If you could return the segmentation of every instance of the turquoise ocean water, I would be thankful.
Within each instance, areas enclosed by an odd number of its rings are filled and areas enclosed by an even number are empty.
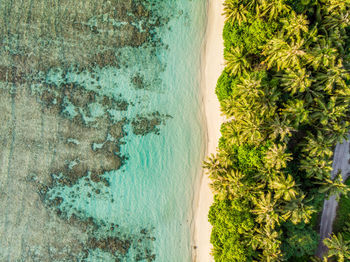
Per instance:
[[[95,1],[49,0],[15,1],[5,0],[0,3],[1,28],[0,77],[1,96],[0,101],[1,122],[0,137],[3,144],[0,150],[0,228],[0,261],[143,261],[180,262],[191,261],[191,227],[193,200],[204,152],[204,132],[200,84],[200,59],[206,22],[206,0]]]

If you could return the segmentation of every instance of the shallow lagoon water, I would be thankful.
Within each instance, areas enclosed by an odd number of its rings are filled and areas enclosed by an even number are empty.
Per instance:
[[[206,2],[201,0],[161,1],[33,1],[23,3],[19,1],[2,1],[0,8],[2,14],[1,79],[1,123],[0,134],[2,142],[0,173],[0,221],[0,261],[191,261],[191,225],[193,200],[204,147],[204,136],[199,85],[200,57],[205,25]]]

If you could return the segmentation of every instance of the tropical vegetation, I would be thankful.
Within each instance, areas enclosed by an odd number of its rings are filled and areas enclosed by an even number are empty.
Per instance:
[[[212,188],[215,194],[215,200],[209,212],[209,220],[213,227],[211,238],[214,260],[220,262],[243,261],[312,261],[318,242],[318,219],[324,199],[334,194],[346,194],[349,190],[338,175],[335,179],[331,178],[333,150],[336,144],[347,137],[350,123],[350,90],[349,86],[350,52],[350,0],[226,0],[224,6],[226,21],[223,33],[224,38],[226,67],[218,81],[216,91],[223,112],[227,120],[223,125],[217,153],[209,157],[204,164],[212,181]],[[343,261],[350,259],[349,241],[340,234],[324,240],[329,249],[327,256]]]

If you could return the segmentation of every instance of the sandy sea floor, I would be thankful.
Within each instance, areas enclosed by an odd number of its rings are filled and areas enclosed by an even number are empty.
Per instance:
[[[111,261],[191,261],[192,255],[191,237],[192,205],[205,145],[200,82],[200,50],[204,39],[206,3],[201,0],[110,0],[39,0],[33,1],[5,0],[0,3],[0,200],[0,261],[12,262]]]

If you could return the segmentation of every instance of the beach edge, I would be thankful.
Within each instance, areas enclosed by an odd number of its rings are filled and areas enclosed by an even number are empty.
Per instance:
[[[221,115],[219,102],[215,93],[216,83],[224,68],[224,61],[223,52],[224,48],[222,34],[225,21],[223,14],[223,6],[224,0],[209,0],[207,3],[207,18],[205,38],[202,50],[201,65],[201,84],[200,84],[202,96],[202,110],[204,114],[204,124],[206,132],[206,142],[205,157],[211,154],[215,154],[219,139],[221,135],[220,130],[221,125],[224,119]],[[212,246],[210,242],[211,231],[212,227],[208,220],[208,215],[209,209],[213,202],[213,194],[210,188],[210,180],[204,170],[201,170],[199,185],[195,193],[194,221],[193,236],[193,252],[192,261],[197,262],[210,262],[215,261],[211,255]]]

